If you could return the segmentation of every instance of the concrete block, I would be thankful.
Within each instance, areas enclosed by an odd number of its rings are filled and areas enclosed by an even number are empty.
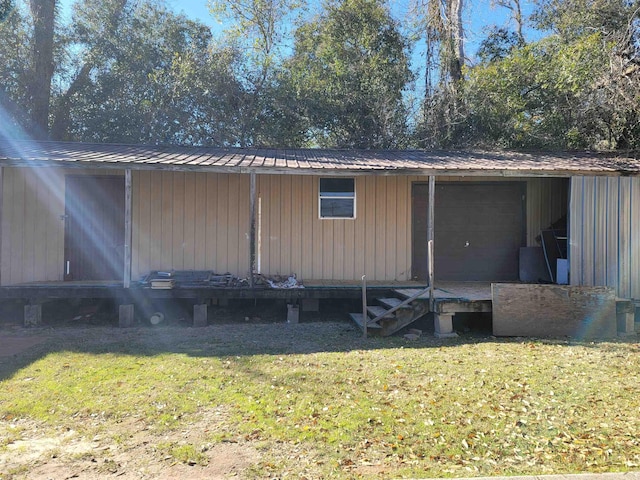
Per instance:
[[[453,329],[453,318],[454,314],[450,313],[434,313],[434,324],[435,336],[439,338],[450,338],[458,336]]]
[[[287,323],[292,323],[296,324],[299,323],[299,307],[298,305],[288,304],[287,307]]]
[[[41,325],[42,317],[42,307],[39,303],[35,305],[24,305],[24,327],[36,327]]]
[[[207,326],[208,322],[208,311],[207,304],[196,304],[193,308],[193,327],[203,327]]]
[[[635,335],[635,306],[631,300],[616,300],[616,307],[617,331],[619,336]]]
[[[134,314],[135,312],[133,304],[119,305],[119,328],[128,328],[134,326]]]

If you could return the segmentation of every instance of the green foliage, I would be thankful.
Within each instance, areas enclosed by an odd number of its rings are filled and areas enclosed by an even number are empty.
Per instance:
[[[6,113],[2,120],[7,128],[10,123],[14,125],[26,125],[28,121],[28,90],[30,70],[31,34],[26,15],[22,9],[14,8],[0,23],[0,73],[0,108],[4,109]]]
[[[6,19],[9,15],[14,7],[13,0],[0,0],[0,22]]]
[[[469,71],[466,94],[470,110],[469,121],[475,137],[489,144],[496,142],[503,147],[516,148],[576,148],[588,146],[588,139],[579,133],[578,122],[586,121],[590,112],[578,108],[583,101],[583,94],[593,82],[591,74],[595,65],[604,61],[601,35],[596,33],[576,44],[564,45],[558,43],[556,38],[552,37],[516,50],[503,59],[482,64]]]
[[[314,145],[361,148],[384,148],[403,146],[407,115],[402,98],[403,91],[412,77],[407,56],[407,43],[387,10],[377,0],[346,0],[327,4],[322,15],[303,25],[296,31],[295,52],[287,65],[291,90],[296,92],[297,107],[307,119],[310,141]]]
[[[417,16],[425,45],[426,93],[419,93],[409,63],[409,42],[382,0],[326,0],[315,17],[301,21],[305,0],[213,0],[210,6],[227,31],[217,39],[206,25],[171,12],[161,0],[76,0],[68,23],[54,9],[37,19],[31,4],[51,5],[51,1],[0,0],[0,103],[4,132],[20,126],[31,135],[48,126],[51,139],[83,141],[291,147],[310,146],[358,148],[449,147],[473,146],[519,148],[551,148],[640,149],[640,20],[638,0],[541,0],[529,25],[545,33],[536,43],[524,44],[523,21],[518,0],[499,0],[496,4],[511,11],[518,31],[490,28],[477,53],[478,63],[459,71],[460,30],[454,21],[463,3],[424,1]],[[422,111],[414,112],[410,106],[418,95],[424,98]],[[54,25],[53,42],[49,31],[39,27]],[[48,46],[45,52],[35,44]]]
[[[468,108],[466,124],[471,142],[485,146],[498,145],[509,148],[527,148],[566,149],[581,148],[604,149],[636,148],[640,145],[638,108],[640,99],[638,33],[634,7],[618,0],[579,0],[561,1],[550,0],[542,3],[535,17],[539,26],[556,32],[535,43],[512,49],[506,54],[484,56],[481,63],[469,70],[465,96]]]
[[[522,46],[521,40],[516,32],[512,32],[506,29],[497,27],[492,29],[481,43],[477,53],[478,58],[483,62],[493,62],[504,58],[515,48]]]
[[[235,53],[226,49],[214,50],[211,46],[211,34],[206,26],[170,12],[162,5],[152,2],[144,2],[119,8],[125,2],[98,3],[98,7],[81,3],[76,9],[74,38],[77,44],[85,49],[85,65],[89,63],[91,74],[87,75],[77,94],[71,97],[69,135],[76,139],[106,142],[202,144],[224,145],[233,142],[235,133],[229,125],[233,121],[232,104],[239,88],[231,70],[236,58]]]

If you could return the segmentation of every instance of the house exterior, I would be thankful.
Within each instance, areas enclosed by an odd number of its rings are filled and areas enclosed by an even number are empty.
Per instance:
[[[585,153],[572,154],[477,152],[294,150],[229,149],[14,141],[1,140],[0,145],[1,192],[0,287],[40,282],[97,281],[121,281],[125,288],[151,270],[210,270],[246,278],[252,271],[270,275],[294,275],[303,280],[354,281],[365,275],[372,281],[428,281],[430,273],[437,279],[460,281],[518,281],[519,248],[539,246],[540,231],[566,218],[568,233],[569,280],[572,285],[601,285],[613,287],[618,296],[640,301],[640,160]],[[429,238],[434,237],[434,267],[429,269],[427,247]],[[433,221],[429,222],[429,198],[434,199]]]

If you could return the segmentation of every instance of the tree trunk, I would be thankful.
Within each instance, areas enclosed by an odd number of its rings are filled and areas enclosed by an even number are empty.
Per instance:
[[[65,93],[58,98],[52,114],[52,123],[50,136],[52,140],[68,140],[69,130],[71,120],[70,116],[71,102],[72,97],[84,86],[89,82],[89,77],[92,67],[90,63],[85,63]]]
[[[96,63],[101,56],[95,51],[102,48],[109,41],[108,36],[116,34],[120,25],[125,7],[128,0],[118,0],[113,3],[114,7],[112,12],[109,17],[104,19],[105,30],[102,35],[96,37],[83,65],[78,73],[69,86],[67,90],[56,99],[51,116],[51,121],[50,138],[53,140],[69,140],[69,131],[71,124],[71,108],[74,95],[90,84],[90,74]]]
[[[49,104],[51,92],[51,82],[54,70],[53,54],[56,0],[30,0],[30,8],[34,23],[34,40],[33,73],[29,89],[31,105],[31,112],[32,135],[39,138],[46,138],[48,130]]]
[[[458,82],[462,79],[462,70],[464,63],[464,39],[462,15],[463,7],[463,0],[449,0],[448,7],[449,11],[447,28],[449,32],[448,38],[451,42],[450,76],[454,84]]]

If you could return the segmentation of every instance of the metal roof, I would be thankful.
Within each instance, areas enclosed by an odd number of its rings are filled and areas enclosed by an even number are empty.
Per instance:
[[[636,158],[589,152],[562,152],[462,151],[298,149],[222,148],[57,142],[11,141],[0,139],[0,166],[87,168],[146,169],[255,173],[333,175],[389,174],[515,176],[640,175],[640,160]]]

